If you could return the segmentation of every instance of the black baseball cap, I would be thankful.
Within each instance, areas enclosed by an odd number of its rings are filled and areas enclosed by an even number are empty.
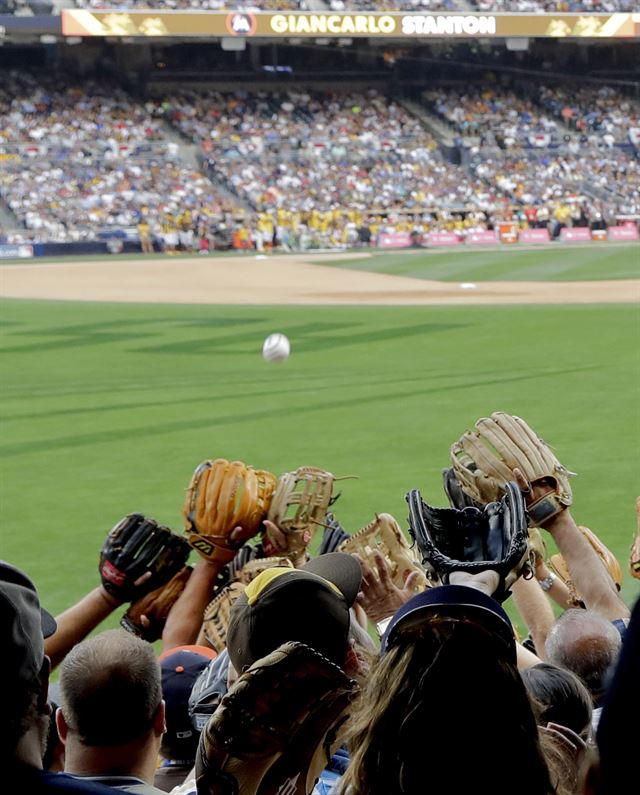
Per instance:
[[[227,648],[231,662],[239,673],[286,642],[295,641],[307,644],[340,666],[344,664],[350,620],[349,611],[360,588],[362,573],[360,563],[350,555],[342,553],[331,553],[317,557],[298,569],[276,567],[266,570],[250,583],[233,605],[227,635]]]
[[[0,680],[10,686],[12,681],[32,682],[41,670],[44,658],[44,639],[53,635],[57,627],[55,620],[47,611],[41,608],[36,588],[30,579],[21,571],[5,561],[0,561],[0,636],[2,640],[2,654],[0,654]]]

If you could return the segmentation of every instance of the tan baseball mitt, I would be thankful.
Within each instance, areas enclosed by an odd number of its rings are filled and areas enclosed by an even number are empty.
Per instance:
[[[192,571],[192,567],[186,566],[171,579],[171,580],[130,605],[120,622],[126,630],[150,642],[160,639],[168,616],[171,609],[184,590]]]
[[[278,557],[277,556],[265,558],[255,558],[247,562],[235,575],[236,580],[246,586],[256,578],[261,573],[270,568],[276,567],[293,568],[293,564],[289,558],[282,556]]]
[[[521,418],[501,412],[494,412],[490,417],[477,420],[474,431],[467,430],[451,448],[451,460],[456,477],[465,492],[476,501],[484,504],[499,500],[504,494],[506,482],[514,480],[513,470],[518,467],[531,485],[530,493],[524,495],[531,525],[541,526],[572,504],[572,492],[569,481],[570,472],[561,464],[549,446]]]
[[[357,553],[369,566],[373,574],[377,577],[377,568],[373,554],[376,549],[386,560],[389,566],[392,581],[398,588],[402,590],[407,577],[411,572],[418,572],[419,578],[416,587],[416,593],[424,590],[427,586],[427,580],[425,572],[420,563],[417,555],[407,542],[398,523],[393,516],[387,513],[376,514],[375,519],[350,537],[340,545],[339,551],[349,553]]]
[[[640,496],[636,500],[636,505],[637,527],[636,534],[630,549],[629,560],[629,570],[632,576],[637,579],[640,579]]]
[[[296,567],[305,562],[307,549],[318,526],[324,524],[328,507],[330,505],[335,478],[333,474],[318,468],[304,466],[292,472],[284,473],[280,478],[272,498],[267,517],[286,536],[286,548],[283,549],[269,538],[268,531],[261,541],[267,555],[283,554],[290,558]]]
[[[201,634],[212,648],[219,653],[226,647],[226,639],[231,609],[236,600],[245,589],[245,585],[239,582],[234,581],[225,586],[206,607],[203,616]],[[198,643],[202,642],[200,637]]]
[[[204,558],[224,564],[230,561],[244,542],[258,533],[262,522],[267,513],[276,484],[276,478],[272,473],[255,469],[239,461],[231,462],[224,459],[203,461],[195,471],[189,485],[183,510],[185,529],[189,542]],[[231,541],[230,534],[237,527],[242,528],[241,537]]]
[[[623,574],[622,569],[619,562],[615,556],[604,544],[595,533],[585,526],[579,526],[580,531],[589,542],[598,555],[607,570],[611,576],[618,590],[620,591]],[[554,571],[565,583],[573,594],[575,590],[571,576],[564,557],[559,553],[552,555],[549,559],[549,564]]]
[[[268,568],[278,567],[293,568],[291,561],[285,557],[272,557],[268,558],[257,558],[247,561],[233,576],[233,580],[220,590],[205,609],[203,616],[203,623],[198,643],[206,642],[219,653],[226,645],[226,638],[231,608],[237,598],[251,581]]]

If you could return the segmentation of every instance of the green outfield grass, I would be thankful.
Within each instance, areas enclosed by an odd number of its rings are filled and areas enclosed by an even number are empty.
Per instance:
[[[562,281],[640,278],[640,244],[573,245],[555,244],[549,247],[509,248],[496,249],[468,248],[386,253],[375,253],[369,258],[361,260],[328,261],[324,264],[352,269],[378,272],[423,279],[458,282],[465,281]]]
[[[57,612],[97,583],[97,555],[106,531],[124,514],[138,509],[179,530],[182,498],[193,468],[206,457],[238,458],[278,473],[305,463],[360,478],[342,483],[336,513],[352,531],[371,519],[375,511],[389,511],[405,524],[404,492],[417,485],[429,501],[444,505],[439,469],[448,463],[448,445],[478,417],[498,408],[521,415],[554,444],[563,463],[580,474],[574,481],[576,517],[602,535],[624,562],[634,527],[634,499],[638,492],[640,411],[640,317],[636,306],[424,308],[310,308],[122,305],[12,300],[1,302],[3,363],[1,460],[0,555],[25,568],[36,579],[46,604]],[[288,363],[267,365],[259,355],[263,338],[275,330],[290,336],[293,352]],[[640,585],[627,577],[623,595],[631,601]]]

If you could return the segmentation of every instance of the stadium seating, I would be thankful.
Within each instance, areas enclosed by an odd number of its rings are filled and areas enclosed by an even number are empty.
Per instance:
[[[556,13],[581,12],[599,12],[603,13],[625,11],[637,11],[637,0],[473,0],[474,7],[479,10],[493,12],[552,12]]]
[[[461,208],[471,203],[492,203],[492,197],[478,194],[478,185],[459,168],[445,162],[438,151],[435,139],[405,109],[372,90],[365,93],[309,93],[292,91],[285,94],[257,94],[181,93],[165,99],[168,117],[186,135],[201,144],[216,175],[258,210],[284,205],[296,210],[332,210],[342,206],[377,212],[383,209]]]
[[[404,232],[455,231],[459,236],[493,227],[498,219],[516,216],[524,225],[532,221],[525,208],[536,208],[537,220],[548,218],[583,224],[599,214],[615,215],[640,213],[640,163],[626,136],[637,123],[637,102],[610,88],[584,86],[572,93],[570,86],[523,84],[513,90],[480,84],[472,87],[434,86],[424,95],[425,105],[463,139],[463,166],[449,162],[431,131],[403,105],[376,90],[332,90],[244,91],[182,90],[137,100],[117,86],[89,81],[65,86],[22,70],[0,74],[0,198],[32,239],[55,241],[94,240],[114,233],[137,240],[137,225],[146,222],[155,238],[173,248],[181,232],[188,247],[197,247],[202,239],[221,234],[224,239],[248,225],[247,239],[271,245],[274,236],[287,245],[349,245],[357,241],[359,228]],[[183,159],[179,139],[196,143],[201,165]]]
[[[255,9],[266,12],[277,10],[306,10],[305,0],[235,0],[231,2],[223,0],[76,0],[78,6],[90,10],[95,10],[121,8],[148,8],[168,10],[187,10],[220,11],[230,8],[239,9]]]
[[[423,98],[428,108],[450,126],[453,132],[465,137],[478,138],[482,145],[497,145],[504,149],[521,146],[539,148],[556,147],[578,135],[583,143],[612,145],[616,143],[630,143],[640,137],[640,102],[610,86],[575,84],[536,83],[522,81],[509,88],[489,83],[474,85],[449,85],[432,88],[424,93]]]
[[[371,12],[376,11],[407,11],[424,12],[448,10],[453,11],[463,10],[467,4],[454,0],[319,0],[313,5],[306,0],[234,0],[230,3],[223,0],[74,0],[77,7],[91,10],[137,8],[149,8],[169,10],[187,10],[220,11],[228,8],[261,10],[265,12],[283,10],[320,10],[324,4],[327,10]],[[475,11],[494,12],[550,13],[581,12],[605,13],[625,11],[630,12],[638,10],[636,0],[469,0],[470,5]],[[0,0],[0,14],[32,15],[37,14],[58,14],[59,6],[48,0]],[[64,5],[72,6],[71,2]]]
[[[358,11],[363,12],[386,11],[402,11],[425,12],[445,10],[460,10],[453,0],[326,0],[328,6],[335,11]]]
[[[572,130],[586,134],[596,134],[609,137],[612,142],[628,143],[630,131],[637,127],[640,131],[640,102],[609,86],[577,85],[566,86],[560,85],[543,85],[536,88],[537,99],[542,106],[559,118]]]
[[[545,146],[558,144],[562,127],[553,116],[536,105],[531,98],[522,95],[513,90],[487,84],[474,86],[438,87],[425,92],[424,98],[430,108],[462,136],[480,137],[483,143],[500,146],[504,148],[526,145],[536,145],[536,141],[543,141]]]
[[[497,187],[522,205],[554,205],[579,202],[591,206],[601,204],[609,213],[628,214],[640,214],[640,163],[637,157],[627,155],[624,151],[605,148],[589,151],[577,146],[573,151],[565,149],[560,153],[547,153],[543,155],[515,150],[502,157],[477,156],[472,169],[476,176]]]
[[[57,90],[52,81],[36,80],[24,72],[6,74],[0,90],[0,153],[4,157],[0,180],[0,195],[20,222],[40,239],[57,241],[93,239],[105,232],[133,233],[137,224],[144,218],[159,235],[165,227],[179,227],[179,218],[189,213],[191,222],[200,219],[216,221],[238,209],[215,188],[207,177],[180,161],[176,144],[168,139],[162,119],[153,117],[146,106],[134,101],[119,88],[88,82],[83,86]]]

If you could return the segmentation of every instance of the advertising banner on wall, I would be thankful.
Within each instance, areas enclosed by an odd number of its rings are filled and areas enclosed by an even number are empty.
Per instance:
[[[638,228],[634,225],[629,225],[625,224],[624,226],[617,226],[609,227],[608,232],[610,240],[621,241],[636,241],[640,239]]]
[[[560,237],[562,241],[580,242],[591,241],[592,237],[590,229],[585,227],[578,227],[572,228],[566,227],[560,230]]]
[[[0,244],[0,259],[29,258],[34,256],[33,246],[28,244],[12,245],[14,244]]]
[[[383,233],[378,236],[377,246],[381,248],[406,248],[411,246],[413,242],[410,233]]]
[[[453,232],[441,231],[430,232],[428,236],[428,242],[430,246],[455,246],[460,244],[461,242],[460,238]]]
[[[471,232],[466,237],[466,243],[470,245],[496,245],[497,239],[495,231],[486,230],[486,231]]]
[[[520,232],[520,243],[550,243],[550,236],[547,229],[525,229]]]
[[[135,10],[90,11],[82,9],[62,9],[62,34],[67,36],[154,37],[238,37],[249,38],[308,37],[354,37],[403,39],[520,37],[553,38],[640,38],[640,13],[594,14],[530,14],[445,12],[428,14],[395,12],[355,13],[310,12],[266,13],[241,10],[226,12]]]

